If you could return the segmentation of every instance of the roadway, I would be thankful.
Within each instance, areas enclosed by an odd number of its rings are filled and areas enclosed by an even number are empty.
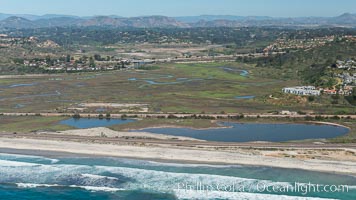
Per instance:
[[[124,114],[111,114],[110,117],[113,118],[131,117],[144,118],[168,118],[171,116],[178,118],[188,118],[196,116],[216,118],[217,119],[227,119],[234,116],[239,116],[243,114],[244,117],[251,118],[296,118],[303,119],[307,117],[317,117],[330,118],[334,117],[356,119],[356,115],[328,115],[324,114],[318,115],[320,114],[302,115],[292,115],[272,114],[268,114],[260,113],[262,114],[255,113],[239,113],[217,114],[203,114],[187,113],[183,114],[179,113],[128,113]],[[0,115],[7,116],[38,116],[38,115],[46,117],[72,116],[76,113],[25,113],[15,112],[13,113],[0,113]],[[81,117],[85,117],[98,118],[100,114],[96,113],[78,113]],[[105,112],[103,115],[105,116]]]

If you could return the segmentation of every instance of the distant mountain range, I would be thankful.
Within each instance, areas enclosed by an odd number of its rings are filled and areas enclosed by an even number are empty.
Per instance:
[[[221,15],[208,15],[196,16],[176,17],[154,16],[134,17],[128,18],[117,16],[100,16],[82,17],[67,15],[57,15],[49,14],[41,16],[23,14],[19,15],[3,14],[0,13],[0,28],[14,28],[19,29],[53,27],[64,27],[68,26],[85,27],[95,26],[102,27],[123,27],[146,28],[178,28],[201,27],[235,27],[258,26],[302,26],[306,27],[323,26],[337,26],[356,27],[356,14],[346,13],[336,17],[310,17],[288,18],[276,18],[265,16],[251,16],[245,17],[241,16]]]

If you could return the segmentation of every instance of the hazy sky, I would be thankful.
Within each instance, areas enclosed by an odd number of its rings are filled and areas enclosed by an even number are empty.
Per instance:
[[[307,16],[336,16],[346,12],[356,13],[356,0],[0,0],[0,13],[23,14],[34,14],[38,15],[49,14],[66,14],[82,16],[103,15],[118,15],[128,17],[133,16],[154,15],[177,16],[187,16],[208,14],[221,15],[258,16],[290,17]]]

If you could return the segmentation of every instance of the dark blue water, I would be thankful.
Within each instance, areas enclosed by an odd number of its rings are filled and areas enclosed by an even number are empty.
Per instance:
[[[34,86],[38,84],[36,83],[27,83],[29,84],[25,83],[20,83],[22,84],[14,84],[6,86],[0,86],[0,88],[10,88],[25,87]]]
[[[143,79],[131,78],[127,79],[130,81],[143,81],[150,85],[172,85],[185,83],[189,82],[198,81],[204,80],[202,79],[192,79],[182,78],[178,78],[173,81],[167,81],[163,82],[157,81],[155,80],[160,78],[149,78]],[[165,79],[169,78],[168,77],[162,77]],[[172,78],[173,77],[169,77],[170,78]]]
[[[124,200],[148,200],[201,199],[256,199],[263,200],[272,199],[297,200],[301,199],[314,200],[312,197],[339,199],[346,200],[356,199],[356,178],[352,176],[313,172],[300,170],[272,168],[266,167],[230,165],[226,166],[164,163],[135,160],[104,157],[100,158],[88,157],[54,157],[48,158],[44,157],[6,154],[0,154],[0,194],[1,200],[15,200],[19,199],[34,200],[82,200],[86,199],[105,200],[119,199]],[[292,191],[296,182],[301,184],[338,185],[348,186],[348,190],[331,193],[323,192],[309,192],[305,194],[297,191]],[[193,186],[197,183],[214,186],[234,185],[244,189],[244,191],[224,191],[214,188],[205,191]],[[257,189],[258,184],[273,187],[291,187],[289,192],[275,192],[261,191]],[[191,185],[191,189],[185,189],[183,185]]]
[[[253,99],[256,97],[254,96],[236,96],[235,99]]]
[[[249,74],[250,73],[246,70],[237,69],[229,67],[220,67],[220,68],[229,73],[239,73],[240,76],[247,77]]]
[[[106,112],[108,110],[105,108],[98,108],[94,111],[97,112]]]
[[[222,125],[230,128],[209,129],[199,130],[187,128],[151,128],[140,130],[138,131],[177,136],[184,136],[209,141],[232,142],[239,142],[262,141],[279,142],[295,140],[315,139],[324,138],[333,138],[347,134],[350,130],[343,127],[327,125],[298,124],[267,124],[233,123],[222,123]]]
[[[141,81],[145,82],[149,85],[172,85],[186,83],[197,81],[202,81],[205,79],[199,79],[179,78],[175,78],[175,80],[169,81],[158,81],[156,80],[168,79],[172,79],[175,77],[172,75],[167,75],[151,74],[152,77],[150,78],[143,78],[141,79],[133,77],[128,79],[130,81]],[[228,67],[218,67],[229,73],[236,73],[240,76],[247,77],[249,74],[250,73],[246,70],[236,69]],[[140,87],[144,87],[145,85],[140,86]],[[147,75],[147,73],[143,73],[143,74]]]
[[[0,98],[0,100],[16,99],[25,99],[29,98],[44,97],[59,96],[61,96],[62,95],[60,91],[56,90],[55,92],[51,93],[36,94],[30,95],[25,95],[13,97],[5,98]]]
[[[24,108],[26,106],[23,104],[16,104],[14,108],[17,109]]]
[[[108,119],[88,118],[79,118],[81,119],[69,118],[71,119],[64,120],[60,122],[60,124],[65,125],[71,126],[73,127],[82,129],[100,127],[108,127],[110,126],[124,124],[133,122],[136,120],[128,119]]]

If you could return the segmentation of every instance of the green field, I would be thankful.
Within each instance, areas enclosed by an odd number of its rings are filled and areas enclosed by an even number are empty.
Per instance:
[[[77,108],[80,103],[135,103],[148,104],[149,112],[208,113],[218,113],[267,112],[284,110],[301,111],[314,111],[320,113],[352,113],[356,110],[341,99],[339,105],[332,105],[329,97],[322,97],[313,102],[308,102],[306,97],[287,96],[280,92],[283,87],[301,84],[297,80],[293,79],[286,71],[269,68],[260,69],[250,65],[233,62],[234,63],[182,64],[160,64],[156,70],[133,70],[60,74],[35,77],[13,77],[0,79],[0,112],[73,112],[73,108]],[[235,96],[257,96],[253,99],[236,99]],[[107,108],[106,112],[115,113],[120,111],[114,108]],[[240,70],[246,70],[250,73],[246,76],[242,76]],[[87,109],[82,112],[96,112],[95,109]],[[222,67],[228,67],[235,71],[226,71]],[[17,86],[13,84],[31,84]],[[270,98],[271,95],[279,98]]]
[[[10,117],[6,116],[0,116],[0,130],[4,132],[18,132],[25,133],[37,131],[61,131],[71,129],[71,127],[59,124],[59,120],[60,121],[66,118],[64,117],[52,117],[30,116]]]

